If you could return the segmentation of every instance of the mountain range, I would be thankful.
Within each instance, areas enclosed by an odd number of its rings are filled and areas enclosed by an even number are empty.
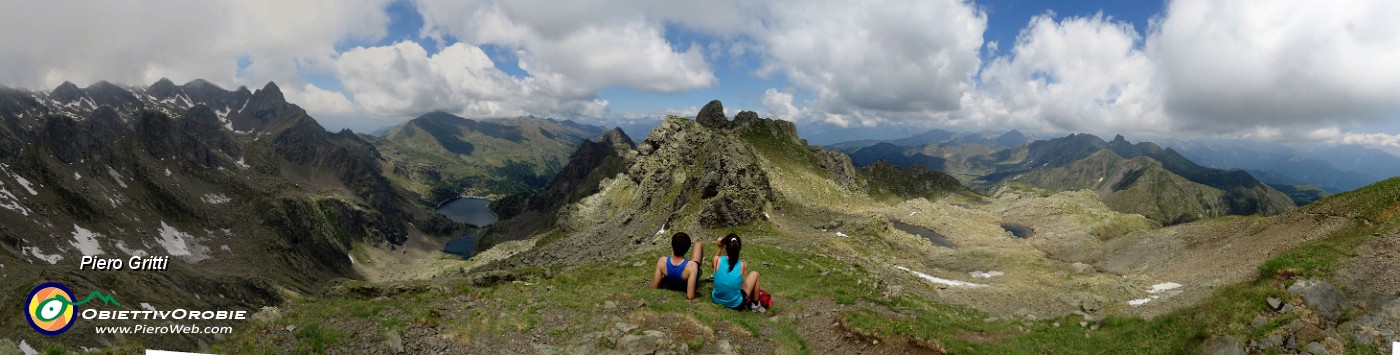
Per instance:
[[[441,112],[434,112],[420,116],[390,130],[383,137],[361,136],[377,147],[384,159],[384,175],[417,194],[426,203],[435,204],[455,198],[460,195],[504,196],[534,191],[543,187],[564,167],[570,154],[586,139],[597,138],[606,131],[600,127],[580,124],[573,121],[523,117],[482,120],[472,120]]]
[[[11,314],[21,314],[23,290],[42,281],[60,282],[79,292],[104,290],[128,305],[149,304],[161,308],[252,310],[298,295],[318,292],[334,279],[364,278],[351,253],[362,245],[392,248],[413,240],[461,233],[465,228],[417,204],[380,172],[382,158],[374,145],[350,131],[328,132],[302,109],[286,101],[277,85],[270,83],[254,92],[242,87],[229,91],[199,79],[181,86],[162,79],[147,88],[123,88],[103,81],[82,89],[68,82],[46,92],[0,89],[0,247],[5,289],[0,294],[0,309]],[[162,272],[78,271],[76,264],[84,256],[123,259],[151,255],[171,255],[170,269]],[[184,349],[209,338],[199,335],[133,335],[144,344]],[[97,347],[110,340],[93,335],[93,327],[74,327],[71,345]],[[0,323],[7,334],[29,327],[17,316]]]
[[[1389,177],[1400,176],[1400,158],[1382,151],[1355,145],[1321,146],[1306,148],[1299,148],[1278,144],[1229,142],[1165,142],[1185,156],[1205,166],[1246,170],[1257,178],[1270,184],[1291,185],[1312,185],[1333,194],[1352,190]]]
[[[833,145],[834,149],[844,149],[859,167],[881,161],[902,166],[919,166],[948,173],[973,186],[980,186],[985,192],[1007,184],[1022,184],[1052,192],[1083,189],[1093,190],[1106,204],[1122,212],[1137,213],[1167,225],[1224,215],[1277,214],[1297,206],[1290,196],[1242,171],[1228,171],[1200,166],[1171,149],[1165,149],[1150,142],[1130,143],[1120,135],[1108,142],[1086,133],[1020,144],[1014,144],[1025,139],[1019,132],[1012,131],[997,137],[969,143],[946,131],[935,130],[909,138],[885,142],[849,142]]]

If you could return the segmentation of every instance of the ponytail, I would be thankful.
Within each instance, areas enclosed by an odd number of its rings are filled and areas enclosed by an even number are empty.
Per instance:
[[[741,246],[741,241],[738,235],[730,232],[725,238],[725,250],[728,261],[729,270],[731,273],[739,261]]]

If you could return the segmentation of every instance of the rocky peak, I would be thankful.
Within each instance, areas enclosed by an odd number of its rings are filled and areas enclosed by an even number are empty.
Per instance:
[[[635,147],[634,141],[620,128],[614,128],[606,132],[600,137],[599,142],[610,146],[617,152],[625,152],[631,150]]]
[[[210,88],[223,90],[216,85],[206,80],[202,79],[195,79],[183,85],[184,88],[191,89],[203,89]]]
[[[756,112],[750,111],[740,111],[734,118],[733,125],[736,127],[743,127],[758,121],[760,118]]]
[[[83,91],[71,82],[65,81],[53,90],[50,93],[50,98],[57,101],[66,103],[80,100],[84,95]]]
[[[1016,146],[1025,143],[1026,137],[1022,133],[1014,129],[995,138],[995,143],[1002,146],[1009,146],[1007,147]]]
[[[261,89],[253,93],[253,100],[266,103],[272,102],[273,103],[286,103],[285,98],[279,88],[275,83],[270,81]]]
[[[730,123],[724,112],[722,104],[719,100],[712,100],[703,107],[696,116],[696,122],[705,127],[715,129],[722,129],[730,127]]]
[[[115,108],[127,109],[129,110],[138,108],[140,105],[140,100],[133,94],[129,91],[106,81],[99,81],[84,89],[88,96],[93,99],[95,104],[99,106],[111,106]]]
[[[162,78],[147,88],[147,94],[160,99],[174,98],[178,93],[179,89],[173,82],[166,78]]]
[[[442,111],[439,110],[427,113],[410,120],[410,123],[417,125],[428,125],[442,123],[459,123],[464,120],[468,121],[472,121],[472,120]]]

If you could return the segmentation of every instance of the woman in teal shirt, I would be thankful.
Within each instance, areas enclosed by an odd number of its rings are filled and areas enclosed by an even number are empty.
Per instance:
[[[753,301],[753,296],[759,288],[759,273],[755,271],[749,271],[746,263],[740,260],[740,252],[743,244],[736,234],[731,233],[717,241],[722,255],[716,255],[713,265],[715,266],[714,283],[712,294],[712,301],[722,306],[737,310],[747,310]]]

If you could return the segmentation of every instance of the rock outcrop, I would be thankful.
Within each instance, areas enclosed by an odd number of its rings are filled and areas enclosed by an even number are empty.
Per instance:
[[[744,143],[737,137],[710,129],[703,122],[693,122],[674,116],[668,118],[639,145],[638,154],[628,161],[628,176],[649,195],[644,205],[660,202],[665,196],[674,195],[676,199],[667,206],[672,220],[685,218],[680,213],[693,202],[700,206],[699,221],[703,228],[716,228],[746,224],[760,217],[763,207],[773,197],[767,174],[759,165],[752,147]],[[719,102],[714,100],[700,113],[702,117],[712,108],[722,113]],[[730,127],[725,120],[721,127]]]
[[[726,116],[721,102],[718,100],[713,100],[703,106],[696,116],[695,121],[705,127],[715,129],[722,129],[731,127],[731,123]]]

